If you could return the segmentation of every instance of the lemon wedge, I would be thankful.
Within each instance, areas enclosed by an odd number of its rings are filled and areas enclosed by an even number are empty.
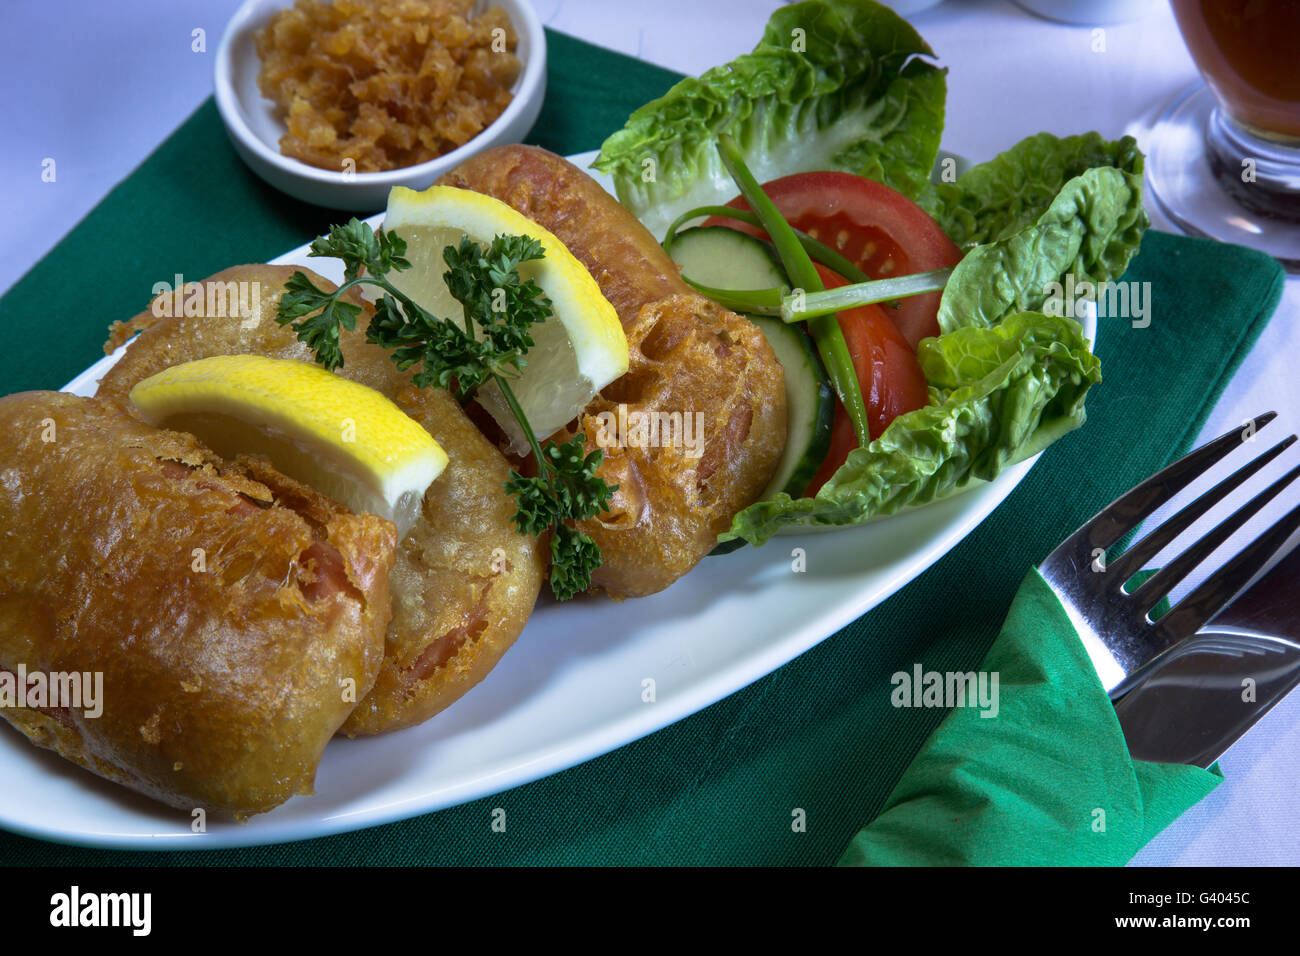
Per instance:
[[[246,453],[266,456],[280,472],[305,483],[357,512],[368,512],[393,520],[402,538],[418,519],[425,490],[447,466],[448,456],[428,432],[381,393],[304,362],[253,355],[214,356],[173,366],[140,382],[130,391],[130,400],[149,424],[192,433],[223,458]]]
[[[534,278],[552,304],[553,316],[531,328],[535,345],[526,354],[526,367],[509,385],[539,441],[571,422],[600,390],[627,372],[629,361],[628,346],[619,317],[584,265],[549,231],[493,197],[456,187],[433,186],[421,192],[398,186],[390,191],[384,227],[406,240],[411,269],[387,274],[390,282],[437,318],[461,321],[464,309],[451,295],[442,277],[446,267],[442,257],[445,246],[458,244],[465,235],[486,247],[497,234],[524,235],[537,239],[545,249],[545,258],[520,265],[521,279]],[[486,384],[476,398],[508,435],[512,450],[523,455],[530,449],[525,435],[495,382]]]

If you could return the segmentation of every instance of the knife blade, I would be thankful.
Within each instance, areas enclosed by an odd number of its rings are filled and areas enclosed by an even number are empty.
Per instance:
[[[1175,647],[1154,673],[1114,704],[1133,759],[1208,767],[1300,682],[1300,548],[1295,549],[1191,637]]]

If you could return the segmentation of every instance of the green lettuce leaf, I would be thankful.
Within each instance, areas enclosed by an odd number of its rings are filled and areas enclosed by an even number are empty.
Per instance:
[[[738,192],[717,154],[716,141],[720,133],[731,133],[742,150],[744,160],[760,182],[800,171],[834,169],[865,175],[913,197],[925,190],[938,148],[946,93],[944,71],[916,57],[934,54],[907,22],[882,5],[861,0],[811,0],[776,10],[754,52],[675,85],[668,93],[634,112],[623,129],[607,138],[593,166],[613,177],[619,199],[660,238],[675,216],[697,205],[725,202]]]
[[[1045,132],[1026,138],[991,160],[974,166],[953,183],[935,183],[918,201],[959,247],[1006,238],[1035,222],[1056,198],[1068,181],[1095,167],[1113,166],[1141,181],[1144,160],[1132,136],[1109,142],[1096,132],[1060,138]]]
[[[750,506],[735,517],[731,529],[720,536],[720,541],[740,538],[759,546],[781,527],[856,524],[874,516],[891,514],[906,506],[924,504],[967,484],[973,478],[990,480],[1006,467],[1031,456],[1085,421],[1084,397],[1091,386],[1101,380],[1099,360],[1091,353],[1079,323],[1069,318],[1026,312],[1010,316],[994,327],[969,326],[921,342],[917,355],[930,386],[930,405],[897,417],[877,440],[850,453],[846,462],[814,498],[793,499],[785,493]]]
[[[1119,278],[1136,252],[1149,219],[1142,205],[1142,156],[1131,137],[1108,143],[1095,133],[1063,139],[1045,133],[1026,139],[992,161],[974,167],[954,184],[939,184],[926,196],[928,209],[958,244],[979,243],[964,255],[945,288],[938,316],[942,332],[972,324],[988,326],[1015,312],[1041,309],[1051,295],[1051,283],[1063,283],[1067,273],[1077,282],[1099,283]]]

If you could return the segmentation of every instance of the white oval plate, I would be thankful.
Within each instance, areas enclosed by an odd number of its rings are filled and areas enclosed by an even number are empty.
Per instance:
[[[1000,504],[1029,471],[1036,457],[1006,470],[993,482],[881,521],[831,534],[791,535],[704,561],[663,593],[619,604],[602,598],[540,604],[517,643],[485,680],[454,705],[424,725],[374,738],[331,741],[318,770],[315,796],[299,797],[244,824],[209,818],[205,833],[192,833],[190,814],[166,808],[32,745],[6,724],[0,742],[0,825],[15,832],[58,842],[113,848],[186,850],[278,843],[356,830],[428,813],[527,783],[606,753],[702,709],[778,668],[879,604],[943,556]],[[339,282],[343,273],[336,260],[308,259],[306,244],[273,262],[306,265]],[[79,375],[65,390],[89,396],[121,350]],[[806,571],[792,571],[792,550],[804,549]],[[655,680],[655,702],[642,702],[643,680]],[[586,167],[595,152],[570,158]]]

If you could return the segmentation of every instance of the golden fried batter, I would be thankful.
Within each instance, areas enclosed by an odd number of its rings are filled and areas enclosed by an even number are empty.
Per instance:
[[[354,515],[258,461],[224,463],[189,435],[147,427],[114,403],[51,392],[28,392],[0,399],[0,670],[103,674],[101,714],[70,706],[0,709],[0,713],[33,741],[101,775],[172,805],[245,815],[268,811],[296,794],[310,793],[322,750],[379,673],[389,612],[388,583],[397,536],[392,523],[371,515]]]
[[[641,447],[620,434],[620,447],[606,448],[600,476],[619,487],[607,512],[580,525],[600,546],[604,563],[593,575],[593,584],[620,598],[655,593],[686,573],[715,546],[718,534],[730,527],[733,516],[754,501],[766,487],[784,450],[787,420],[783,370],[761,332],[750,322],[691,290],[653,236],[590,176],[560,157],[536,147],[512,145],[485,150],[443,177],[439,183],[490,194],[551,231],[588,269],[620,316],[630,347],[630,370],[596,397],[573,426],[555,438],[566,441],[581,429],[591,450],[601,429],[614,420],[635,422],[634,413],[702,414],[703,454],[693,458],[685,445]]]
[[[482,679],[517,638],[535,604],[545,568],[543,550],[533,538],[518,534],[510,520],[515,506],[502,487],[510,472],[505,460],[466,417],[456,400],[443,390],[415,388],[409,384],[410,373],[398,372],[385,350],[364,342],[364,329],[372,312],[368,304],[355,332],[341,335],[345,364],[340,374],[383,392],[431,433],[450,457],[448,467],[426,492],[422,518],[400,545],[390,581],[393,617],[387,632],[384,662],[373,691],[361,702],[342,729],[348,735],[371,734],[420,723],[444,709]],[[105,351],[110,351],[134,329],[144,330],[100,382],[98,395],[124,403],[135,383],[171,365],[217,354],[256,354],[313,362],[311,351],[274,320],[276,302],[295,266],[245,265],[225,270],[196,285],[185,303],[167,302],[173,317],[157,318],[154,306],[127,323],[116,324]],[[260,318],[219,307],[221,290],[239,282],[260,284]],[[335,288],[328,281],[304,269],[321,288]]]

